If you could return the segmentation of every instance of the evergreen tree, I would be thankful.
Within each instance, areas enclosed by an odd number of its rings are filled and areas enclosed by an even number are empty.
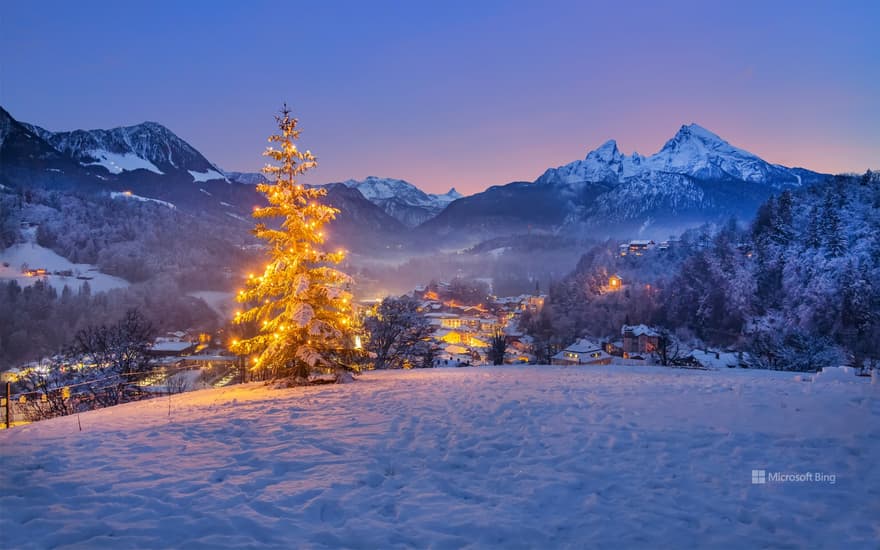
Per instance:
[[[771,238],[777,245],[787,246],[790,242],[794,233],[792,228],[793,216],[792,208],[793,200],[791,192],[786,189],[779,197],[776,203],[776,208],[771,220]]]
[[[262,274],[249,276],[246,288],[238,293],[237,299],[248,308],[236,313],[234,321],[239,324],[253,324],[259,331],[256,335],[233,343],[234,353],[252,356],[253,369],[266,369],[277,378],[287,378],[294,383],[306,383],[311,372],[318,370],[332,370],[340,381],[344,375],[343,350],[350,347],[351,297],[345,287],[351,283],[351,278],[331,266],[344,260],[344,251],[328,252],[324,250],[323,226],[335,218],[339,210],[318,202],[327,192],[321,188],[310,188],[298,183],[296,178],[318,164],[310,151],[300,151],[294,142],[299,138],[298,122],[285,104],[276,120],[280,133],[271,136],[268,141],[278,146],[269,146],[263,154],[279,164],[267,164],[263,171],[270,183],[257,185],[257,190],[266,196],[269,206],[254,208],[253,217],[259,220],[281,219],[280,228],[276,229],[261,222],[256,225],[253,233],[268,244],[270,259]]]
[[[841,220],[839,209],[840,199],[836,200],[830,189],[826,195],[823,207],[825,239],[825,245],[831,257],[839,257],[843,255],[845,251],[845,239],[842,233]]]
[[[805,242],[806,246],[813,249],[821,247],[822,240],[818,208],[814,204],[810,209],[808,216],[808,221]]]

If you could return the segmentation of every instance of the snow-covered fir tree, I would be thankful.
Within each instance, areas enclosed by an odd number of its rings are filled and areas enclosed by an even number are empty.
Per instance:
[[[266,196],[269,206],[254,208],[253,215],[257,220],[280,219],[278,229],[259,221],[253,233],[268,244],[270,259],[262,273],[249,275],[246,288],[238,292],[237,300],[248,309],[236,312],[234,322],[255,327],[255,336],[233,342],[232,350],[238,354],[250,356],[252,368],[268,370],[274,377],[287,379],[291,383],[305,383],[314,371],[333,371],[340,381],[346,372],[343,357],[350,346],[351,296],[346,289],[352,282],[349,276],[331,266],[344,259],[344,251],[329,252],[324,249],[325,235],[322,227],[333,219],[339,211],[318,201],[327,193],[323,188],[310,188],[297,182],[297,177],[318,164],[311,152],[299,150],[294,142],[299,138],[298,121],[285,105],[276,118],[280,132],[268,138],[272,144],[263,154],[274,161],[262,169],[269,182],[258,185],[257,189]]]

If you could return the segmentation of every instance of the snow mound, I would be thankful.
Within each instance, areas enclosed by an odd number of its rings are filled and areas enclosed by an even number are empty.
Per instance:
[[[84,165],[97,165],[102,166],[110,172],[114,174],[119,174],[125,171],[133,171],[139,169],[144,169],[162,175],[163,173],[151,162],[132,153],[125,153],[121,154],[103,150],[94,150],[86,152],[86,155],[97,160],[93,162],[81,163]]]
[[[814,375],[812,379],[813,383],[826,383],[830,382],[859,383],[865,381],[856,376],[856,369],[852,367],[844,366],[839,367],[825,367],[819,372]]]
[[[847,385],[829,385],[819,393],[781,373],[734,370],[697,372],[645,367],[532,367],[370,372],[353,384],[276,390],[256,383],[154,399],[84,414],[66,417],[0,432],[4,461],[0,484],[0,527],[7,547],[190,547],[213,548],[268,547],[544,547],[877,547],[876,488],[880,486],[880,471],[873,460],[880,452],[880,411],[875,396]],[[835,482],[756,482],[753,470],[834,474]]]
[[[123,192],[111,192],[110,195],[112,199],[127,199],[136,200],[142,202],[151,202],[173,209],[177,209],[174,204],[169,202],[142,196],[134,194],[128,191]]]

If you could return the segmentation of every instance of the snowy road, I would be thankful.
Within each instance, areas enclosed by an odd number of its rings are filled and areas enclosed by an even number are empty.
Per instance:
[[[554,548],[559,547],[821,547],[876,548],[880,542],[880,395],[877,385],[796,382],[791,374],[743,371],[697,372],[642,367],[509,367],[370,373],[350,385],[279,390],[251,384],[173,396],[170,409],[164,398],[81,415],[82,433],[74,416],[1,432],[0,529],[9,548],[304,547]],[[751,483],[753,470],[825,473],[836,480]]]

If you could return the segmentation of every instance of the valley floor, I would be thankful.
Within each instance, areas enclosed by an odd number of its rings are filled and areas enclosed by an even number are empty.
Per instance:
[[[538,367],[534,366],[367,373],[354,384],[278,390],[255,384],[178,395],[162,398],[93,412],[71,417],[33,424],[0,433],[0,529],[4,546],[15,548],[294,547],[507,547],[875,547],[880,543],[880,386],[869,381],[809,383],[788,374],[734,370],[686,371],[646,367]],[[773,481],[774,472],[812,474],[813,481]],[[765,470],[767,483],[753,485],[753,470]]]

